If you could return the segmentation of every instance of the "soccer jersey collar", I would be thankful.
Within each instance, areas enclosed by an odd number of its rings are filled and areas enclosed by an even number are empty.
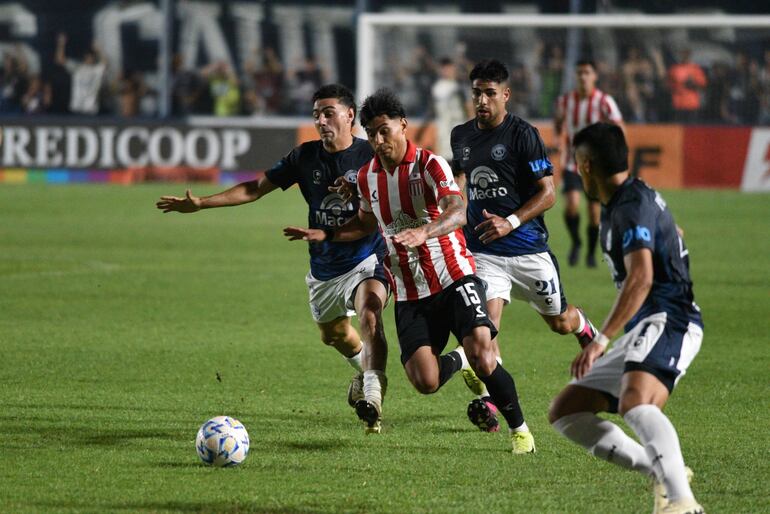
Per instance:
[[[417,147],[409,140],[407,140],[407,146],[405,154],[401,162],[397,167],[399,167],[404,164],[414,163],[416,158]],[[382,164],[378,155],[375,155],[375,172],[385,171],[386,169]]]

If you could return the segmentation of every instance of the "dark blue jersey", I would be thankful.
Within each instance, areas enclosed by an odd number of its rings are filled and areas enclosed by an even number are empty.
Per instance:
[[[305,143],[295,148],[265,173],[271,182],[285,190],[294,184],[298,184],[302,194],[309,207],[308,226],[312,228],[335,229],[357,214],[359,206],[357,197],[346,203],[338,194],[328,190],[341,175],[351,182],[355,182],[359,168],[372,159],[373,151],[368,142],[355,137],[351,146],[340,152],[330,153],[325,150],[320,139]],[[328,280],[348,272],[365,259],[375,253],[381,258],[385,251],[384,242],[377,232],[354,242],[325,242],[309,244],[311,272],[317,280]]]
[[[454,128],[451,135],[451,143],[454,156],[452,164],[455,173],[465,173],[466,177],[468,206],[465,232],[468,248],[473,252],[505,256],[525,255],[548,251],[548,233],[543,217],[539,216],[522,225],[504,237],[485,245],[479,241],[475,227],[484,220],[483,209],[505,218],[515,212],[538,192],[537,182],[546,176],[553,175],[552,166],[547,157],[545,147],[537,129],[517,116],[508,113],[502,123],[493,129],[485,130],[478,128],[475,119]]]
[[[667,312],[668,321],[685,329],[690,321],[702,326],[702,321],[699,310],[694,300],[690,276],[688,251],[683,240],[679,235],[673,218],[660,194],[638,179],[629,177],[616,191],[607,205],[602,207],[600,239],[606,262],[610,267],[616,286],[620,288],[627,275],[623,259],[628,253],[647,247],[652,253],[654,279],[651,291],[639,310],[624,328],[629,331],[642,319],[654,313]]]

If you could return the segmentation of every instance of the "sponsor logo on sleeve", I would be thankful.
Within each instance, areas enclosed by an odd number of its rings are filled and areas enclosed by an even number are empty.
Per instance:
[[[544,158],[528,162],[532,172],[535,173],[546,170],[552,168],[552,165],[548,158]]]
[[[651,235],[650,231],[647,227],[639,226],[634,227],[636,228],[631,228],[627,229],[623,235],[622,245],[624,249],[631,245],[633,241],[640,241],[651,242]]]

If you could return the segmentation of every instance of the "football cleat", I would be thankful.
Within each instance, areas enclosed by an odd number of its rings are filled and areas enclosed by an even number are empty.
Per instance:
[[[582,309],[578,307],[575,307],[579,310],[586,322],[586,323],[582,331],[578,333],[575,333],[575,338],[576,337],[581,348],[584,348],[593,341],[598,332],[595,327]]]
[[[592,268],[596,268],[597,266],[597,262],[595,256],[596,255],[590,254],[586,256],[586,263],[587,267]]]
[[[536,453],[534,438],[530,431],[511,431],[512,453],[515,454],[519,454]]]
[[[668,504],[667,493],[664,484],[653,479],[654,505],[653,514],[662,514],[663,510]],[[685,470],[688,482],[688,484],[692,482],[694,473],[691,468],[685,465]]]
[[[381,432],[381,407],[375,403],[361,399],[355,403],[356,414],[365,424],[365,433],[368,434]]]
[[[660,514],[705,514],[705,510],[703,508],[694,498],[690,498],[668,503],[660,512]]]
[[[363,373],[358,373],[353,376],[349,385],[347,399],[348,403],[351,407],[355,408],[357,401],[364,399],[363,384]]]
[[[486,392],[486,388],[485,384],[481,381],[474,371],[469,367],[466,369],[462,369],[461,372],[462,376],[467,387],[477,396],[483,396]]]
[[[483,399],[475,399],[470,402],[467,409],[467,414],[470,421],[482,431],[487,432],[495,432],[499,431],[499,423],[497,417],[498,410],[488,397]]]

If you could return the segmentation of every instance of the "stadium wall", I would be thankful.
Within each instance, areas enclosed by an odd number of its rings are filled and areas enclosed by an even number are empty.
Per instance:
[[[171,121],[124,121],[120,120],[22,117],[4,119],[0,149],[0,183],[63,183],[104,182],[127,184],[156,181],[233,183],[252,178],[272,165],[294,146],[304,141],[317,138],[313,126],[290,120],[262,126],[247,118],[221,120],[210,118]],[[673,125],[629,125],[626,130],[630,146],[629,164],[632,171],[655,187],[667,189],[698,188],[719,188],[770,192],[770,128]],[[558,162],[555,137],[550,122],[537,123],[554,163]],[[420,145],[432,147],[435,130],[426,130]]]

